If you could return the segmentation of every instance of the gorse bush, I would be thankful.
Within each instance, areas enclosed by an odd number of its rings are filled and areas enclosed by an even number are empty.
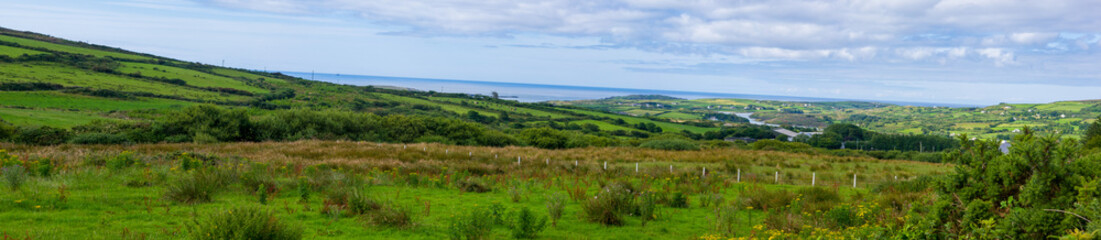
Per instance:
[[[300,227],[282,222],[271,212],[252,207],[239,207],[222,212],[218,212],[202,219],[197,220],[190,226],[191,232],[191,239],[255,239],[278,240],[302,239],[303,232]]]

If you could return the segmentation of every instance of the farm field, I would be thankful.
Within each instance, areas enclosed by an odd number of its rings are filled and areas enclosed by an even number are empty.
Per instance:
[[[17,191],[3,191],[0,206],[0,233],[18,237],[49,238],[175,238],[189,235],[195,222],[217,212],[249,206],[272,212],[280,221],[300,227],[306,239],[338,239],[351,237],[429,239],[448,238],[455,218],[477,208],[498,209],[507,222],[510,213],[525,208],[546,217],[548,197],[564,200],[563,217],[537,235],[542,239],[591,238],[694,239],[709,233],[767,237],[781,233],[753,228],[761,223],[768,208],[742,202],[758,191],[822,191],[855,201],[868,197],[874,187],[893,180],[895,174],[906,180],[949,171],[948,165],[735,149],[685,152],[616,148],[553,150],[519,147],[495,148],[426,144],[388,144],[363,142],[304,141],[280,143],[175,144],[146,144],[130,146],[109,146],[99,145],[40,147],[1,144],[10,160],[33,159],[50,162],[49,177],[32,177]],[[638,216],[625,212],[620,226],[607,226],[587,220],[583,206],[590,196],[601,196],[608,186],[621,186],[661,197],[645,227]],[[200,174],[226,174],[226,183],[213,192],[209,201],[185,203],[172,200],[166,188]],[[405,214],[409,222],[393,223],[375,219],[371,214],[327,213],[323,210],[352,211],[332,203],[337,195],[354,193]],[[728,203],[749,204],[731,212],[735,226],[716,228],[713,213]],[[505,225],[491,227],[488,238],[504,238],[512,234]],[[810,188],[809,173],[817,172],[817,188]],[[853,189],[849,175],[858,172],[858,187]],[[488,192],[463,191],[473,183]],[[270,191],[262,204],[257,188]],[[782,172],[780,184],[773,183],[775,171]],[[669,202],[683,196],[684,206]],[[711,172],[702,176],[704,167]],[[188,161],[200,162],[189,167]],[[634,163],[641,163],[636,173]]]

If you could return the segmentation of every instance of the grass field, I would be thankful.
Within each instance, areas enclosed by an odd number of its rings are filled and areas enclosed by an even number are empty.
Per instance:
[[[144,76],[161,77],[168,79],[180,79],[185,81],[188,85],[200,87],[213,87],[230,88],[247,91],[253,93],[265,93],[269,92],[268,90],[248,85],[238,80],[210,74],[193,70],[161,65],[138,63],[123,63],[121,68],[118,71],[129,74],[134,73],[139,73]]]
[[[246,99],[246,97],[199,90],[160,82],[140,80],[132,78],[90,71],[52,63],[43,63],[28,67],[15,64],[0,64],[5,71],[0,72],[0,77],[6,82],[43,82],[60,84],[66,86],[78,86],[102,89],[119,90],[133,92],[145,92],[163,95],[183,97],[193,99],[199,99],[215,101],[238,101]]]
[[[191,102],[165,99],[145,98],[141,98],[134,100],[122,100],[98,97],[62,93],[53,91],[27,91],[25,92],[0,92],[0,106],[12,107],[35,108],[46,108],[62,110],[84,110],[107,111],[151,109],[180,108],[196,104]]]
[[[635,124],[640,122],[653,123],[667,131],[671,130],[678,131],[686,130],[695,133],[701,133],[712,130],[716,130],[719,128],[708,128],[678,124],[654,121],[646,119],[613,114],[579,109],[566,109],[567,111],[571,111],[577,113],[600,117],[617,118],[622,118],[626,123]]]
[[[30,55],[41,54],[45,52],[43,52],[26,49],[0,45],[0,55],[6,55],[12,57],[16,57],[20,56],[24,54]]]
[[[0,191],[0,232],[13,237],[106,239],[129,238],[179,238],[187,235],[195,222],[209,215],[242,206],[255,206],[273,212],[280,221],[301,227],[306,239],[378,238],[447,239],[453,219],[477,208],[499,208],[506,213],[529,207],[539,216],[546,216],[547,196],[568,195],[559,224],[537,234],[542,239],[694,239],[714,233],[764,237],[779,233],[755,229],[764,219],[762,209],[744,208],[736,211],[736,227],[720,231],[716,227],[715,208],[706,206],[713,198],[736,203],[762,191],[796,191],[810,186],[809,172],[817,173],[817,186],[828,186],[846,199],[869,194],[867,187],[899,177],[904,179],[944,173],[950,169],[947,165],[732,149],[679,152],[629,148],[601,148],[554,150],[516,147],[494,148],[423,144],[388,144],[359,142],[304,141],[284,143],[170,144],[146,144],[129,146],[75,145],[40,147],[0,144],[12,154],[31,159],[50,159],[56,170],[48,177],[33,177],[18,191]],[[599,196],[603,185],[623,181],[656,194],[684,193],[687,197],[687,207],[658,206],[654,219],[644,226],[638,216],[623,216],[623,226],[606,226],[587,220],[584,207],[590,196]],[[321,212],[341,189],[363,192],[386,207],[398,208],[410,219],[409,225],[384,225],[370,215],[334,215]],[[166,186],[206,172],[222,172],[231,183],[217,190],[210,202],[187,204],[168,199]],[[182,151],[199,157],[210,153],[217,165],[187,170]],[[483,193],[460,191],[459,182],[475,181],[493,190]],[[261,205],[255,181],[263,182],[274,189]],[[321,183],[305,201],[301,196],[300,182]],[[508,226],[500,225],[491,228],[488,238],[509,237]],[[851,188],[851,173],[859,173],[859,188]],[[740,182],[731,168],[723,166],[739,166]],[[779,172],[780,184],[773,184],[773,172]],[[516,158],[528,159],[516,165]],[[709,175],[701,176],[704,167]]]
[[[57,51],[77,54],[92,55],[102,57],[111,57],[123,59],[144,60],[149,60],[153,58],[122,53],[91,49],[72,46],[52,43],[21,38],[3,35],[0,35],[0,41],[17,43],[22,46],[41,48],[45,48]]]
[[[0,108],[0,118],[4,121],[15,125],[32,126],[46,126],[66,128],[88,123],[98,119],[109,119],[106,117],[93,112],[81,111],[55,110],[45,109],[30,109],[8,108]]]

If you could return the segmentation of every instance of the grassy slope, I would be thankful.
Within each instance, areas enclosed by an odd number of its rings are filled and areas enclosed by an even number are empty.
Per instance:
[[[446,228],[450,218],[474,207],[500,203],[508,209],[529,208],[539,215],[545,215],[545,195],[564,192],[551,181],[570,185],[581,179],[590,197],[599,190],[595,179],[606,177],[630,181],[651,180],[654,189],[661,189],[672,180],[691,185],[702,167],[710,168],[713,178],[723,179],[719,192],[727,199],[736,199],[746,191],[793,189],[808,185],[811,168],[816,169],[819,185],[837,188],[843,196],[867,192],[866,187],[898,177],[942,174],[951,169],[948,165],[731,149],[679,152],[626,148],[551,150],[515,147],[496,148],[417,144],[403,150],[405,145],[346,142],[304,141],[287,143],[145,144],[130,146],[73,146],[35,147],[0,144],[0,148],[12,149],[12,154],[31,157],[49,157],[73,168],[58,176],[34,180],[20,191],[1,191],[0,197],[0,233],[19,235],[27,233],[47,238],[117,238],[125,232],[148,235],[155,238],[178,238],[192,219],[236,206],[258,205],[252,191],[235,184],[215,196],[213,202],[193,205],[175,203],[163,198],[163,181],[151,187],[127,187],[126,182],[153,174],[167,174],[170,181],[184,173],[173,169],[177,164],[155,158],[176,151],[191,151],[229,156],[238,156],[268,164],[284,185],[294,182],[294,164],[331,164],[357,169],[384,169],[356,171],[373,177],[365,190],[375,198],[409,207],[416,216],[417,225],[406,230],[374,226],[360,219],[342,218],[335,221],[319,212],[322,194],[316,192],[306,204],[300,203],[292,188],[275,195],[265,208],[273,211],[284,221],[303,226],[307,239],[375,238],[446,239]],[[567,200],[565,215],[557,228],[550,227],[539,235],[544,239],[694,239],[711,230],[712,210],[698,206],[697,197],[692,194],[689,208],[660,207],[656,221],[642,227],[636,217],[626,217],[625,227],[607,227],[581,219],[581,203]],[[500,169],[504,172],[484,178],[495,190],[488,193],[463,193],[450,186],[407,186],[405,180],[412,172],[390,172],[385,169],[401,166],[405,169],[461,169],[472,164]],[[120,170],[98,167],[78,167],[89,155],[112,155],[129,149],[154,165]],[[532,173],[520,203],[510,202],[507,187],[513,180]],[[541,161],[530,167],[514,167],[516,155],[531,159],[552,158],[552,168],[544,168]],[[761,210],[740,210],[742,217],[754,216],[752,222],[739,224],[738,232],[745,233],[765,215]],[[738,183],[722,166],[724,162],[741,163],[743,183]],[[564,171],[575,159],[592,174],[563,173],[547,175],[547,171]],[[860,188],[850,188],[850,175],[859,172]],[[64,184],[68,201],[57,202],[57,191]],[[509,233],[498,226],[492,235],[503,239]],[[772,184],[773,171],[781,172],[781,185]],[[424,183],[445,177],[423,173]],[[606,160],[611,171],[600,173],[599,167]],[[667,175],[668,165],[674,165],[677,175]],[[633,166],[640,161],[642,173],[633,173]],[[488,179],[507,179],[497,184]],[[425,202],[429,203],[431,211],[424,211]],[[463,152],[474,152],[474,157],[469,157]]]

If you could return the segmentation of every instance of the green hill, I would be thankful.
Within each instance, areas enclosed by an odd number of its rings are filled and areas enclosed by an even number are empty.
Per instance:
[[[281,74],[220,67],[128,51],[122,49],[66,40],[45,35],[0,28],[0,121],[18,128],[49,127],[67,129],[78,135],[108,125],[154,125],[165,120],[171,114],[196,105],[212,105],[220,108],[246,110],[250,119],[256,120],[294,110],[315,112],[368,113],[378,116],[399,115],[426,118],[439,117],[477,123],[483,129],[515,135],[525,129],[548,127],[571,134],[612,139],[621,144],[662,131],[633,128],[630,124],[643,123],[658,126],[665,132],[686,132],[696,135],[719,128],[713,127],[681,124],[661,119],[646,119],[593,111],[559,107],[542,103],[522,103],[481,96],[398,90],[336,84],[302,79]],[[324,138],[357,138],[345,136],[329,136]],[[151,141],[165,140],[158,137]]]

